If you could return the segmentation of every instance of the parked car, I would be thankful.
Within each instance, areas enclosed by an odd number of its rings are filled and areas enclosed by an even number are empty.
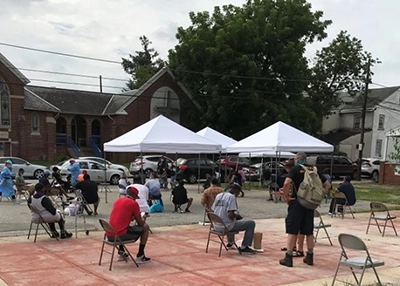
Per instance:
[[[380,167],[380,159],[368,158],[363,158],[362,161],[361,174],[370,177],[374,182],[378,182],[379,181]]]
[[[163,155],[144,155],[146,156],[141,156],[137,157],[134,161],[130,163],[130,167],[129,169],[130,173],[136,177],[138,177],[141,169],[145,170],[146,177],[149,177],[151,172],[156,171],[157,171],[157,165]],[[169,167],[172,167],[174,161],[170,158],[163,156],[167,159]]]
[[[223,157],[218,160],[217,163],[221,165],[221,167],[236,169],[237,167],[248,168],[250,167],[250,161],[249,159],[245,157],[241,157],[229,155],[230,156]]]
[[[192,184],[197,183],[198,179],[206,179],[206,174],[213,175],[218,168],[217,164],[211,160],[206,158],[191,158],[187,159],[179,158],[176,163],[178,168],[177,176],[183,179]],[[200,178],[199,177],[199,167],[200,169]]]
[[[256,181],[260,179],[260,173],[267,169],[269,169],[272,175],[280,172],[280,170],[284,169],[285,165],[281,162],[264,162],[262,170],[261,169],[261,167],[262,163],[257,163],[250,166],[249,170],[246,174],[246,180],[252,181]],[[279,168],[278,169],[278,170],[275,169]]]
[[[92,160],[97,162],[103,165],[104,167],[104,165],[108,168],[119,170],[125,173],[126,176],[129,177],[131,176],[129,169],[123,165],[113,163],[103,158],[99,157],[81,157],[78,159]]]
[[[347,176],[351,176],[353,180],[357,178],[357,165],[349,158],[345,156],[331,155],[320,155],[316,156],[312,156],[308,157],[309,162],[314,163],[321,173],[324,169],[332,170],[332,176],[336,178]]]
[[[81,171],[86,170],[92,180],[98,183],[104,182],[104,178],[106,175],[106,181],[113,185],[118,185],[118,182],[124,172],[119,170],[109,168],[105,168],[104,165],[92,160],[80,159],[76,159],[80,166]],[[70,165],[69,160],[66,160],[61,166],[57,166],[61,169],[61,175],[69,175],[70,173],[68,169]],[[51,168],[53,167],[55,166],[51,166]]]
[[[19,169],[22,168],[25,170],[24,175],[26,177],[37,179],[40,179],[43,175],[45,170],[48,170],[47,166],[32,164],[25,160],[17,157],[0,157],[0,173],[2,169],[3,169],[5,161],[9,160],[13,163],[12,172],[13,174],[17,174]]]

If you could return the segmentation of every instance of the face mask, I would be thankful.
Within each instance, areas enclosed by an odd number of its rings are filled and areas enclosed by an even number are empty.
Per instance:
[[[298,161],[294,164],[297,166],[304,164],[306,161],[307,160],[302,159]]]

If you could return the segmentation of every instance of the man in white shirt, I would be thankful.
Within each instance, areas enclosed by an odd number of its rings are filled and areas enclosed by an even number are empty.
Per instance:
[[[127,187],[127,189],[132,186],[136,188],[139,192],[138,194],[139,198],[135,200],[139,204],[140,210],[140,212],[150,213],[148,202],[149,196],[149,190],[145,185],[137,184],[132,184]]]
[[[252,244],[254,234],[255,226],[255,222],[251,220],[245,221],[241,221],[242,217],[239,213],[238,210],[236,199],[241,190],[240,186],[234,184],[230,186],[229,192],[219,193],[216,197],[214,203],[212,207],[213,212],[220,217],[229,231],[245,231],[244,238],[242,244],[240,248],[240,252],[247,253],[256,253],[256,251],[249,246]],[[232,247],[234,240],[234,235],[228,235],[228,242],[227,247]],[[222,225],[215,224],[214,226],[217,231],[224,230]]]

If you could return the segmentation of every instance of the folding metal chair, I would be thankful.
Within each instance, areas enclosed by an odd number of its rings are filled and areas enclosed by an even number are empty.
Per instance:
[[[224,237],[228,235],[232,235],[240,233],[237,231],[229,231],[226,226],[222,219],[219,216],[212,212],[208,212],[207,215],[209,219],[210,223],[210,227],[209,232],[206,249],[206,253],[208,253],[208,249],[210,240],[211,238],[211,234],[218,236],[220,244],[219,255],[220,258],[222,250],[222,245],[228,252],[228,248],[224,242]],[[235,241],[233,241],[233,244],[240,254],[242,254],[239,247],[237,245]],[[220,224],[218,225],[224,229],[222,230],[217,230],[215,227],[216,224]]]
[[[334,211],[338,205],[339,206],[343,209],[342,210],[341,215],[343,220],[344,216],[345,208],[347,207],[353,218],[354,220],[355,218],[354,214],[348,202],[347,198],[345,194],[341,192],[334,192],[332,200],[333,198],[334,202]],[[338,199],[346,200],[344,204],[338,203]],[[331,216],[332,217],[334,212],[333,211]]]
[[[393,220],[397,218],[394,216],[390,215],[388,208],[383,204],[378,202],[371,202],[370,205],[371,212],[366,232],[366,234],[368,234],[369,226],[375,224],[378,228],[379,232],[382,233],[382,237],[384,236],[386,227],[388,227],[393,228],[394,231],[396,236],[398,236],[396,229],[394,225]],[[378,220],[379,221],[384,221],[384,225],[379,224]],[[371,223],[372,218],[373,220],[374,218],[375,223]],[[380,226],[383,226],[383,233],[381,230]],[[390,221],[391,225],[387,225],[388,221]]]
[[[139,267],[135,260],[131,254],[126,246],[125,247],[126,244],[135,243],[137,240],[122,241],[115,230],[114,229],[108,222],[102,219],[99,219],[99,222],[105,232],[108,231],[109,232],[113,233],[114,240],[110,241],[105,233],[104,234],[101,252],[99,261],[99,265],[101,265],[102,258],[103,254],[103,252],[106,252],[104,249],[105,244],[110,245],[113,247],[112,252],[107,252],[110,253],[111,255],[111,260],[110,264],[109,271],[111,271],[114,257],[115,250],[116,248],[118,252],[118,246],[123,245],[125,250],[128,254],[137,267]],[[128,262],[127,258],[124,257],[125,262]]]
[[[85,205],[83,196],[80,192],[76,192],[77,196],[77,203],[75,207],[78,209],[74,210],[76,212],[73,214],[75,218],[75,236],[77,239],[78,227],[78,217],[83,219],[85,234],[88,235],[89,235],[89,231],[86,226],[86,220],[84,212],[84,205]],[[80,193],[80,195],[77,194]]]
[[[46,222],[40,214],[40,212],[33,206],[29,204],[28,205],[28,206],[31,211],[31,212],[36,213],[39,217],[39,222],[35,222],[31,219],[30,227],[29,230],[27,238],[28,240],[30,237],[30,236],[33,224],[37,224],[36,228],[34,240],[34,244],[36,241],[39,225],[42,226],[42,227],[49,236],[51,238],[55,238],[58,242],[58,238],[54,236],[50,233],[50,229],[48,227]]]
[[[343,282],[347,285],[349,281],[338,280],[337,275],[340,267],[342,266],[349,267],[355,280],[357,285],[361,286],[362,280],[366,269],[372,268],[378,281],[378,285],[382,285],[376,270],[375,268],[384,265],[384,261],[379,260],[371,258],[369,252],[365,243],[359,238],[353,235],[347,234],[339,234],[338,240],[342,250],[335,273],[332,283],[332,286],[334,285],[335,281]],[[361,252],[363,254],[362,256],[352,257],[350,258],[346,250],[353,250],[359,253]],[[360,277],[358,279],[354,270],[357,269],[361,271]]]
[[[325,224],[323,221],[322,217],[318,211],[316,210],[314,210],[314,218],[319,218],[319,222],[315,222],[314,220],[314,228],[316,231],[316,233],[314,237],[314,246],[316,243],[319,232],[320,229],[324,229],[326,235],[330,243],[330,245],[333,245],[329,235],[326,228],[329,227],[331,227],[331,224]]]

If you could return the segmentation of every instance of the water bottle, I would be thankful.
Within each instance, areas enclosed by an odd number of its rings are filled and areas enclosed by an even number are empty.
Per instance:
[[[76,207],[74,203],[70,203],[69,208],[69,215],[71,216],[75,216],[76,211]]]

